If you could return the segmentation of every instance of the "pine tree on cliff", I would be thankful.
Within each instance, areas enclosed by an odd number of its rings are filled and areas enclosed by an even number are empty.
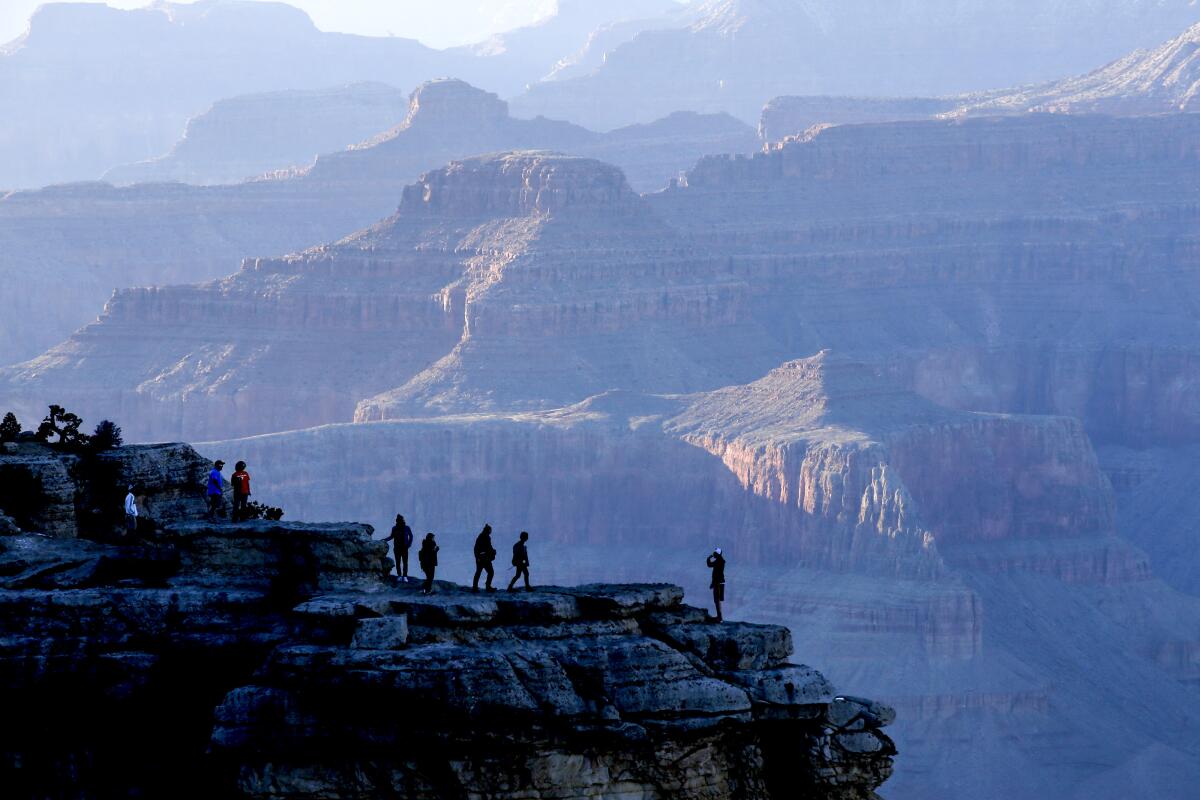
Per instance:
[[[0,423],[0,443],[11,442],[15,442],[21,432],[21,427],[14,413],[8,412]]]
[[[41,442],[49,443],[51,437],[57,437],[56,444],[64,448],[77,448],[87,444],[89,436],[82,434],[79,429],[82,424],[82,419],[77,415],[58,405],[50,405],[48,414],[37,430],[37,437]]]

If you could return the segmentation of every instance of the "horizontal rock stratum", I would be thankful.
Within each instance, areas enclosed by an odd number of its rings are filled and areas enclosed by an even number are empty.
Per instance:
[[[232,525],[200,521],[200,503],[160,505],[137,539],[109,545],[77,536],[97,532],[88,518],[51,536],[23,531],[0,509],[0,677],[7,724],[0,736],[0,775],[11,792],[32,796],[236,796],[256,798],[489,797],[511,800],[550,796],[575,799],[621,796],[756,800],[796,796],[842,800],[868,798],[891,775],[895,745],[883,731],[896,713],[878,702],[838,695],[817,670],[787,661],[794,647],[788,629],[740,622],[717,624],[702,610],[682,604],[683,590],[670,584],[539,587],[533,592],[478,594],[442,581],[431,596],[391,577],[387,548],[366,525],[251,522]],[[160,498],[181,491],[172,464],[196,457],[189,447],[176,445],[155,451],[164,479],[141,472],[146,493]],[[5,470],[39,470],[58,455],[40,444],[6,455]],[[114,464],[141,463],[153,455],[145,448],[111,453]]]

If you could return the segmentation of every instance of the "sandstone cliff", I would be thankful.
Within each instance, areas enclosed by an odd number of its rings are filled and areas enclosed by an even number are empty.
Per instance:
[[[156,184],[117,188],[100,183],[76,184],[28,192],[0,193],[0,275],[8,289],[0,298],[0,365],[33,357],[96,317],[115,288],[193,283],[225,276],[244,258],[279,255],[338,240],[393,214],[405,187],[425,171],[440,167],[450,160],[516,148],[548,149],[607,158],[624,167],[638,190],[659,190],[705,154],[752,151],[756,145],[752,128],[723,116],[684,115],[602,136],[566,122],[512,119],[500,98],[455,79],[425,83],[411,94],[403,121],[392,129],[382,125],[365,144],[319,157],[315,163],[238,185],[199,187]],[[236,132],[237,148],[200,140],[187,151],[216,149],[237,161],[247,144],[267,135],[256,125],[240,125]]]
[[[1189,391],[1198,359],[1188,344],[1196,283],[1197,120],[1184,115],[1141,119],[1037,118],[836,127],[815,133],[749,159],[704,159],[677,188],[637,199],[614,170],[594,163],[529,154],[477,159],[433,173],[406,193],[399,215],[373,231],[299,256],[247,262],[241,273],[209,286],[118,294],[104,319],[42,358],[5,373],[0,400],[22,408],[57,397],[93,416],[117,417],[139,436],[212,438],[220,424],[233,435],[335,421],[489,409],[547,408],[569,404],[604,391],[690,392],[749,382],[785,361],[828,348],[885,364],[901,383],[941,404],[960,409],[1075,416],[1098,441],[1142,445],[1197,435],[1200,413]],[[497,199],[543,192],[536,182],[519,189],[528,162],[530,181],[547,181],[548,192],[592,198],[573,210]],[[297,366],[323,351],[339,353],[315,384]],[[385,337],[353,349],[316,329]],[[128,334],[146,324],[171,326],[170,336]],[[74,369],[102,355],[116,360],[103,370]]]
[[[895,746],[882,729],[895,719],[895,711],[874,701],[837,695],[820,672],[787,662],[793,648],[787,629],[743,623],[713,624],[700,609],[682,605],[683,590],[667,584],[542,587],[535,593],[478,595],[441,581],[432,597],[390,579],[386,544],[372,540],[370,526],[263,522],[215,526],[187,520],[185,513],[122,547],[22,533],[0,535],[0,687],[8,723],[0,737],[0,773],[13,796],[122,796],[367,797],[389,792],[420,798],[472,796],[585,798],[618,794],[688,798],[868,798],[890,776]],[[165,476],[186,447],[172,445],[152,459]],[[174,484],[149,481],[150,492],[170,493]],[[70,714],[70,726],[58,726],[59,713]]]

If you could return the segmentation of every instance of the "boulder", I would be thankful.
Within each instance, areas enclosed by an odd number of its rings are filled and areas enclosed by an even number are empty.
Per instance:
[[[713,625],[681,624],[668,625],[660,629],[661,634],[671,642],[697,655],[706,663],[719,670],[760,670],[782,663],[794,651],[790,629],[781,626],[763,625],[741,622],[727,622]]]
[[[730,673],[727,678],[746,690],[755,704],[784,707],[801,707],[805,709],[822,708],[832,700],[833,687],[823,675],[810,667],[801,665],[786,665],[769,669],[743,671]]]
[[[382,590],[390,586],[391,561],[387,556],[387,543],[372,540],[372,526],[353,523],[318,524],[274,521],[255,521],[236,524],[216,524],[204,522],[187,522],[169,526],[161,533],[161,541],[173,545],[179,553],[180,569],[176,582],[210,585],[256,586],[294,595],[314,594],[319,591]]]
[[[358,621],[351,647],[357,649],[380,649],[389,650],[402,648],[407,644],[409,632],[408,627],[408,620],[406,616],[390,616],[362,619]]]

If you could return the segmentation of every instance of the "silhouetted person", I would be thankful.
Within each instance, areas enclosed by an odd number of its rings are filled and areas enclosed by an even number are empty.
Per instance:
[[[124,508],[125,512],[125,534],[127,538],[136,534],[139,512],[136,500],[135,485],[129,484],[128,491],[125,500]]]
[[[390,533],[383,541],[393,543],[393,550],[397,567],[397,573],[401,581],[408,582],[409,551],[414,539],[412,529],[407,525],[403,516],[398,514],[394,525]]]
[[[209,473],[206,490],[206,496],[208,507],[207,517],[209,521],[215,523],[218,510],[223,506],[223,478],[221,471],[224,466],[224,461],[218,460],[214,463],[214,467]]]
[[[725,576],[724,572],[726,562],[723,557],[721,548],[717,547],[706,560],[707,566],[712,569],[712,577],[710,587],[713,592],[713,597],[716,610],[716,620],[721,623],[723,619],[721,605],[725,598]]]
[[[486,523],[474,544],[474,553],[476,564],[476,569],[473,581],[473,591],[479,592],[479,580],[482,573],[486,572],[486,591],[495,591],[493,586],[494,570],[493,563],[497,554],[491,539],[492,527]]]
[[[232,521],[236,523],[248,518],[248,508],[250,493],[250,476],[246,469],[247,464],[243,461],[238,461],[235,466],[235,471],[232,476],[231,481],[233,488],[233,500]]]
[[[512,563],[516,571],[508,587],[508,591],[513,591],[518,579],[523,576],[526,591],[532,591],[529,573],[529,558],[526,543],[530,537],[528,532],[522,531],[518,542],[513,545],[513,552]]]
[[[438,559],[437,554],[440,549],[436,543],[432,532],[428,532],[423,542],[418,555],[420,565],[425,575],[425,581],[422,588],[422,594],[429,594],[433,592],[433,583]]]

